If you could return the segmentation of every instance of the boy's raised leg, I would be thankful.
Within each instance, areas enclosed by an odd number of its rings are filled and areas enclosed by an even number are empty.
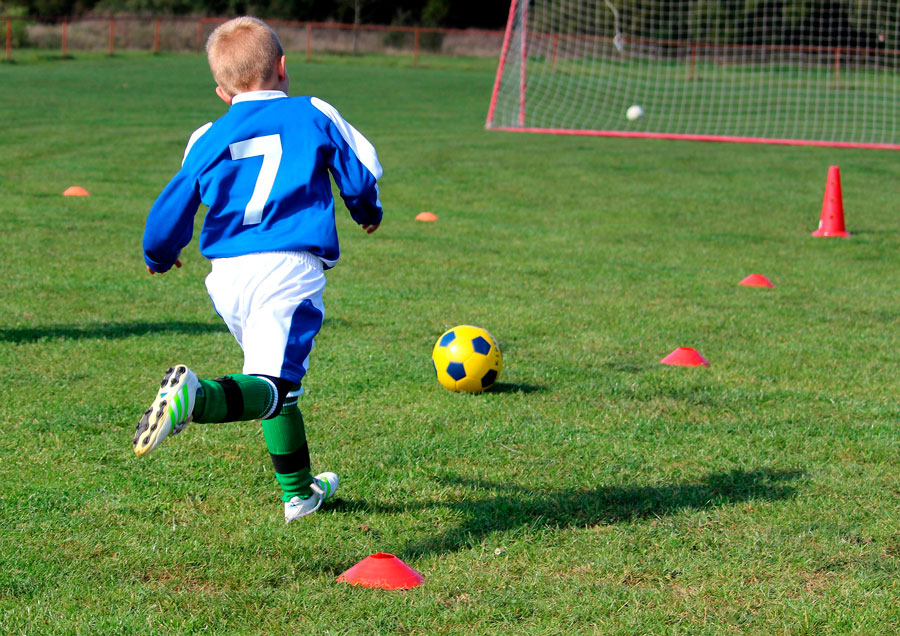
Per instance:
[[[201,423],[241,421],[270,417],[276,408],[277,400],[277,391],[273,381],[258,376],[235,374],[214,380],[199,379],[186,365],[175,365],[166,372],[154,402],[141,418],[133,442],[136,455],[144,455],[156,448],[166,437],[181,432],[191,421]]]

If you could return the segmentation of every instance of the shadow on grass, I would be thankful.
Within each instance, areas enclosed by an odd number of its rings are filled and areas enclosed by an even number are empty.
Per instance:
[[[196,335],[208,333],[228,332],[224,324],[213,324],[173,321],[174,322],[154,323],[131,322],[119,323],[103,323],[79,325],[61,325],[18,328],[0,328],[0,342],[29,343],[53,339],[117,339],[148,335],[169,334],[177,334]]]
[[[529,394],[547,390],[543,386],[519,383],[507,383],[497,382],[487,392],[492,393],[506,394],[507,393],[520,393]]]
[[[630,363],[632,362],[605,362],[602,366],[607,369],[617,372],[635,374],[647,371],[657,365]]]
[[[686,509],[702,509],[754,500],[775,501],[789,499],[795,495],[795,489],[788,483],[803,476],[803,471],[762,469],[748,471],[740,470],[712,473],[695,482],[656,486],[600,487],[584,490],[545,491],[466,478],[452,477],[443,479],[447,484],[480,494],[486,492],[492,494],[448,504],[435,502],[412,507],[426,508],[448,506],[458,509],[466,519],[462,523],[428,539],[407,545],[397,554],[402,558],[415,558],[423,555],[453,552],[477,545],[491,533],[509,531],[524,527],[537,529],[547,527],[555,528],[600,526],[671,515]],[[402,511],[410,511],[410,506],[403,506]]]

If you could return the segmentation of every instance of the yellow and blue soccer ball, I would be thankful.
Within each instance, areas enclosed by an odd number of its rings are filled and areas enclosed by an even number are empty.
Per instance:
[[[432,356],[435,373],[440,384],[451,391],[477,393],[488,389],[496,382],[503,364],[501,351],[496,341],[488,331],[480,327],[469,325],[460,325],[449,330],[440,336],[433,349]]]

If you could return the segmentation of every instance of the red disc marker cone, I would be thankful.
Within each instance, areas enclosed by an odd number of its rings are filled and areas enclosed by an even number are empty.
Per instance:
[[[337,581],[365,587],[388,589],[388,590],[409,589],[423,584],[425,580],[421,574],[408,566],[393,554],[379,552],[364,559],[354,566],[350,568],[338,577]]]
[[[63,196],[89,196],[88,191],[83,188],[79,186],[72,186],[68,188],[63,192]]]
[[[415,218],[415,220],[427,222],[432,222],[437,221],[438,217],[434,213],[427,211],[423,211],[418,214]]]
[[[829,168],[819,225],[818,229],[811,235],[815,237],[849,237],[850,233],[846,231],[844,217],[839,166],[830,166]]]
[[[709,362],[695,349],[688,347],[680,347],[661,360],[661,364],[677,366],[709,366]]]
[[[763,275],[754,273],[741,280],[739,284],[744,286],[757,287],[774,288],[774,285]]]

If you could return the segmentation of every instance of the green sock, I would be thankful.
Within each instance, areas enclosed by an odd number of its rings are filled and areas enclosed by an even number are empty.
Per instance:
[[[286,502],[295,496],[306,498],[313,494],[311,489],[312,479],[308,447],[302,415],[297,405],[297,397],[288,397],[277,417],[261,421],[264,438],[276,472],[276,478],[282,490],[282,499]]]
[[[271,381],[257,376],[241,374],[231,374],[215,380],[199,379],[200,387],[196,397],[193,413],[193,421],[201,423],[240,421],[259,419],[269,414],[277,400],[275,388]]]

